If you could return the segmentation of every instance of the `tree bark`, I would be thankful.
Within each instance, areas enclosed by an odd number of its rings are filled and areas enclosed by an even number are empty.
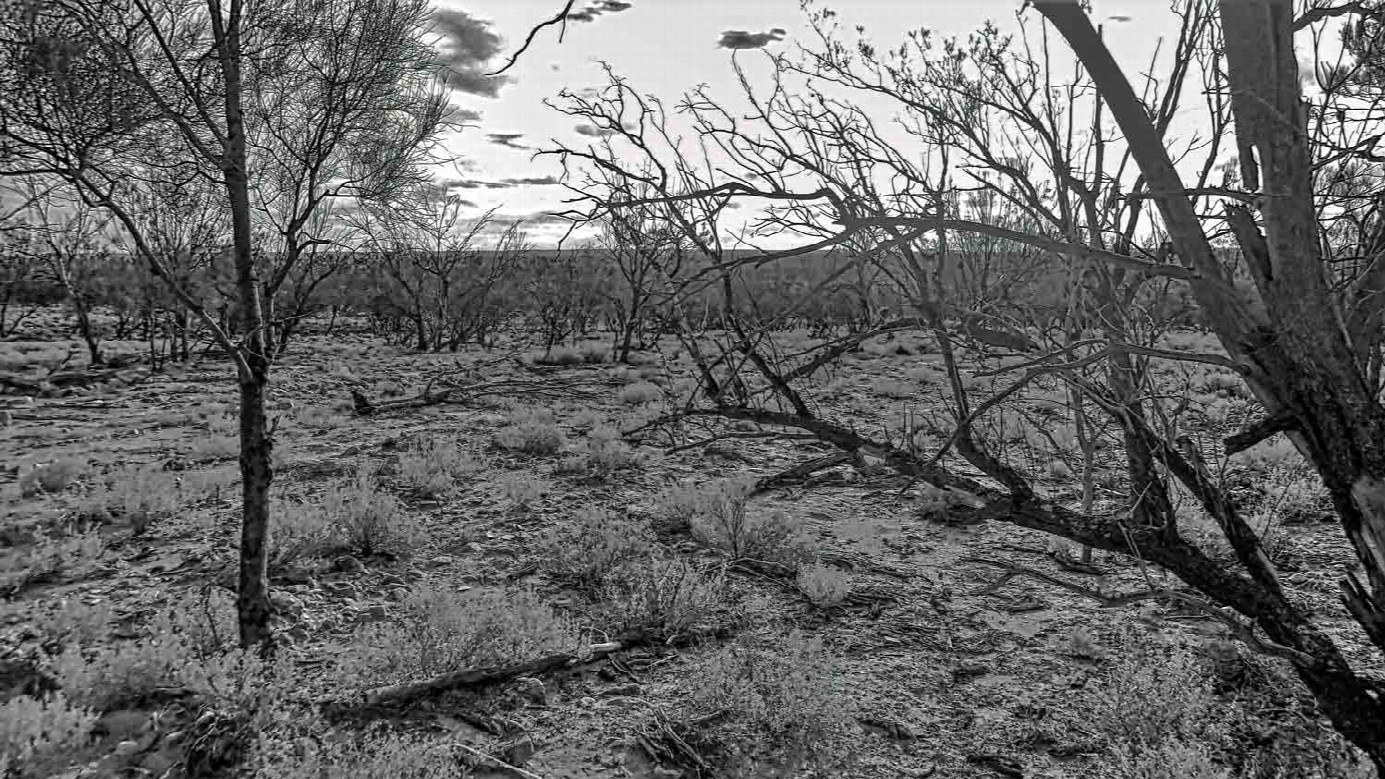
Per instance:
[[[237,606],[239,635],[243,647],[271,648],[269,587],[267,568],[267,545],[269,525],[269,493],[273,477],[271,436],[268,428],[266,410],[269,364],[268,344],[260,292],[261,286],[254,260],[248,172],[247,140],[241,97],[242,90],[240,36],[242,0],[231,0],[228,16],[222,20],[218,1],[208,0],[225,84],[226,144],[221,170],[230,205],[233,235],[233,258],[243,320],[243,364],[238,375],[240,395],[240,469],[242,480],[242,521]]]

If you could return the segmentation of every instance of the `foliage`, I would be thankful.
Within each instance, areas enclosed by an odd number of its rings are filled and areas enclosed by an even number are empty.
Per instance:
[[[537,455],[555,454],[563,448],[565,441],[564,433],[558,428],[554,414],[550,409],[522,405],[511,412],[507,424],[493,436],[493,440],[496,446],[502,449]]]
[[[627,560],[610,569],[602,578],[598,593],[601,603],[597,612],[615,632],[635,630],[654,634],[668,640],[688,637],[711,629],[710,619],[723,607],[726,596],[726,584],[723,572],[710,574],[681,558],[660,556]]]
[[[824,768],[849,764],[855,751],[852,746],[858,732],[852,699],[847,695],[838,665],[818,639],[795,632],[758,641],[744,634],[729,646],[705,655],[690,674],[691,693],[681,716],[683,727],[700,738],[720,744],[730,760],[751,761],[756,754],[767,754],[778,762]],[[698,720],[706,722],[699,731]]]
[[[689,526],[694,539],[704,545],[722,552],[734,560],[753,560],[783,564],[792,568],[810,555],[802,524],[783,511],[751,511],[747,508],[753,484],[743,481],[724,481],[708,484],[691,498]]]
[[[464,593],[420,587],[404,602],[404,613],[399,621],[369,625],[358,632],[356,640],[342,659],[338,669],[342,682],[353,686],[390,683],[457,670],[518,662],[558,651],[575,651],[579,642],[578,630],[571,620],[559,615],[528,591],[472,590]]]
[[[564,522],[545,532],[539,539],[538,546],[542,569],[558,583],[588,590],[595,588],[606,576],[622,564],[649,558],[654,553],[653,540],[647,525],[633,518],[595,509],[577,511],[568,522]]]

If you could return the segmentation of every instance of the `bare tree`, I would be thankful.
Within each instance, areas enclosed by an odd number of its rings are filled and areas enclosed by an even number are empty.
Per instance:
[[[1077,0],[1035,2],[1047,24],[1035,39],[1047,48],[1064,39],[1081,67],[1067,81],[1052,77],[1041,54],[985,29],[967,45],[934,50],[915,32],[901,50],[879,53],[865,40],[853,47],[827,35],[804,66],[777,64],[800,81],[775,80],[761,96],[741,77],[752,111],[733,115],[699,89],[683,103],[700,135],[699,151],[666,168],[683,172],[688,157],[705,161],[694,174],[644,200],[591,192],[592,211],[748,197],[769,205],[756,227],[817,238],[793,251],[762,252],[749,263],[852,242],[900,259],[898,274],[926,325],[937,333],[950,372],[955,419],[938,450],[927,456],[816,416],[794,384],[796,371],[765,371],[765,388],[740,395],[719,394],[711,407],[687,407],[680,417],[719,416],[797,428],[852,452],[870,451],[904,474],[976,497],[974,516],[1011,522],[1159,564],[1200,594],[1136,593],[1127,598],[1176,597],[1217,615],[1253,646],[1288,660],[1338,730],[1385,770],[1385,687],[1353,666],[1328,634],[1287,594],[1257,532],[1231,503],[1147,381],[1149,360],[1216,364],[1241,376],[1267,410],[1264,420],[1227,439],[1227,452],[1239,451],[1285,431],[1322,478],[1361,566],[1342,581],[1344,603],[1371,642],[1385,652],[1385,419],[1364,343],[1379,337],[1377,283],[1334,284],[1324,260],[1321,205],[1314,193],[1313,115],[1302,102],[1292,33],[1318,19],[1377,14],[1373,4],[1318,5],[1297,19],[1290,0],[1233,0],[1181,3],[1182,31],[1166,77],[1135,91]],[[980,403],[964,392],[952,345],[942,281],[957,233],[1009,240],[1065,259],[1092,294],[1086,320],[1100,337],[1071,337],[1025,364],[1012,382]],[[983,433],[982,421],[1025,387],[1054,377],[1083,397],[1082,413],[1100,412],[1119,430],[1130,504],[1120,511],[1081,511],[1043,494],[1023,463],[1010,462]],[[1186,284],[1226,355],[1173,353],[1150,339],[1158,325],[1132,305],[1153,279]],[[1021,230],[967,217],[950,208],[952,157],[968,157],[975,184],[1015,203],[1034,219]],[[634,92],[617,81],[618,92],[594,100],[570,99],[565,109],[606,133],[642,154],[651,131],[640,116],[628,116]],[[856,102],[827,95],[840,88],[868,90],[900,102],[904,126],[916,139],[941,143],[933,157],[910,157]],[[1237,561],[1229,568],[1186,537],[1171,497],[1176,489],[1188,495],[1220,528]],[[1212,133],[1195,137],[1170,134],[1195,61],[1199,63]],[[641,182],[659,181],[608,153],[568,148],[563,157]],[[1254,289],[1243,295],[1211,240],[1229,232],[1244,255]],[[1233,129],[1242,186],[1209,186],[1227,128]],[[952,452],[985,478],[967,477],[950,466]],[[1169,238],[1164,250],[1136,239],[1163,231]],[[1091,122],[1086,141],[1076,145],[1079,123]],[[1212,604],[1228,606],[1245,621],[1228,618]],[[1202,164],[1186,165],[1190,149],[1203,154]],[[1186,184],[1180,163],[1197,171]]]
[[[265,411],[272,359],[273,304],[263,296],[280,279],[257,259],[254,236],[256,203],[288,203],[268,210],[287,215],[281,230],[293,251],[311,239],[299,237],[318,206],[337,191],[335,178],[378,186],[404,169],[396,163],[381,163],[381,149],[408,158],[399,148],[426,146],[437,131],[441,100],[433,57],[426,44],[428,6],[420,0],[296,0],[288,4],[235,0],[61,0],[23,3],[0,21],[0,173],[54,176],[64,181],[89,205],[106,210],[124,230],[137,255],[200,320],[235,365],[239,389],[242,498],[238,608],[242,643],[271,646],[266,558],[273,442]],[[239,315],[239,334],[229,331],[175,278],[142,228],[139,193],[147,182],[171,171],[182,178],[216,182],[222,193]],[[304,173],[274,179],[296,194],[256,198],[250,177],[268,173],[251,167],[253,146],[256,166],[267,160]],[[430,92],[425,112],[401,110],[399,92]],[[300,156],[275,158],[268,149],[296,150]],[[336,166],[342,157],[359,164]]]

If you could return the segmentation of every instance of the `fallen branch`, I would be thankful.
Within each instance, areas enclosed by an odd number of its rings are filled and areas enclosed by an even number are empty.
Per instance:
[[[366,692],[360,702],[367,707],[405,705],[424,698],[460,689],[473,689],[512,680],[524,676],[538,676],[558,669],[597,662],[615,652],[643,643],[649,638],[640,630],[619,635],[614,641],[588,646],[590,654],[584,657],[575,653],[562,652],[510,665],[479,668],[444,673],[426,680],[378,687]]]
[[[541,379],[514,378],[466,383],[458,383],[444,377],[434,377],[418,396],[394,400],[371,400],[357,390],[350,391],[355,412],[363,416],[410,408],[416,408],[448,403],[465,404],[474,402],[480,397],[502,395],[547,400],[572,399],[594,399],[601,391],[616,387],[616,382],[585,377],[548,377]]]

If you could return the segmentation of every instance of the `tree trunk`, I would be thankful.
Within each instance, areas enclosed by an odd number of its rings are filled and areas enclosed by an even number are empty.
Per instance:
[[[242,520],[237,607],[241,646],[271,650],[269,586],[267,571],[267,541],[269,526],[269,492],[272,481],[272,443],[266,419],[266,395],[270,362],[261,295],[261,283],[254,260],[245,127],[242,103],[240,28],[244,0],[232,0],[225,20],[215,11],[211,17],[225,83],[226,138],[222,172],[230,207],[233,235],[233,257],[244,331],[238,377],[240,393],[240,468],[242,480]]]

